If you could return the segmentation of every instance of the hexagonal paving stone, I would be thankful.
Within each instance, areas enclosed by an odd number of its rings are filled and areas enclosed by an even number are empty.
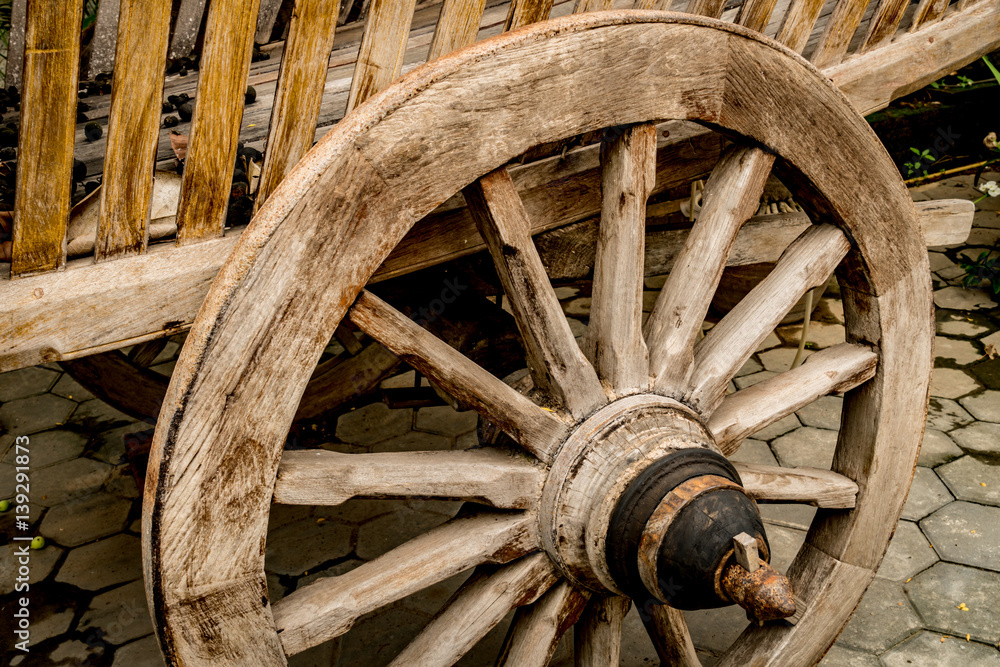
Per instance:
[[[336,437],[345,442],[362,445],[370,445],[406,433],[411,429],[412,421],[412,409],[392,410],[382,402],[371,404],[345,414],[339,418],[336,429]]]
[[[154,630],[148,609],[143,581],[139,580],[111,590],[95,597],[79,622],[79,628],[86,636],[93,635],[95,639],[102,639],[116,646],[149,634]]]
[[[771,553],[770,563],[774,568],[783,573],[787,572],[788,567],[794,559],[805,540],[806,534],[804,530],[800,530],[765,522],[765,529]]]
[[[475,429],[478,422],[478,414],[472,411],[466,411],[460,412],[448,405],[422,408],[417,411],[415,428],[452,437],[457,436]]]
[[[777,462],[767,443],[756,439],[748,438],[742,442],[739,449],[733,454],[728,457],[730,461],[766,465],[777,465]]]
[[[29,367],[0,374],[0,404],[44,393],[48,391],[56,381],[59,376],[59,372],[40,367]]]
[[[957,427],[974,421],[973,417],[966,412],[956,401],[932,396],[929,401],[927,427],[946,432],[950,431]]]
[[[988,422],[977,422],[953,431],[949,434],[957,444],[964,450],[971,453],[992,458],[1000,457],[1000,425]]]
[[[794,359],[797,353],[797,348],[783,347],[769,350],[758,355],[766,371],[783,372],[789,370]],[[803,350],[802,361],[812,354],[812,350]]]
[[[831,465],[838,435],[835,431],[826,430],[809,427],[802,427],[775,439],[771,444],[773,451],[781,466],[808,466],[829,469]]]
[[[32,435],[29,442],[30,462],[31,467],[35,469],[44,467],[54,463],[77,457],[81,454],[87,442],[86,438],[78,433],[62,430],[52,430]],[[14,464],[17,450],[12,446],[3,460],[8,463]]]
[[[110,586],[136,580],[142,576],[141,563],[140,540],[136,537],[124,533],[71,550],[56,576],[56,581],[71,584],[87,590],[98,590]]]
[[[1000,574],[948,563],[941,562],[917,576],[904,587],[915,607],[924,619],[927,628],[964,637],[968,633],[975,639],[995,646],[1000,636]],[[967,610],[960,608],[963,604]]]
[[[882,663],[887,667],[910,667],[924,665],[930,666],[961,665],[984,667],[1000,665],[1000,653],[993,647],[973,642],[964,641],[960,638],[946,637],[942,642],[942,635],[925,631],[918,634],[882,656]]]
[[[810,323],[807,335],[807,343],[819,349],[825,348],[845,342],[845,330],[843,324],[838,324],[814,321]],[[802,326],[798,324],[779,328],[778,333],[786,344],[798,345],[801,336]]]
[[[28,542],[16,542],[0,547],[0,595],[5,595],[14,591],[17,578],[19,574],[19,560],[22,554],[21,547]],[[29,550],[29,567],[28,583],[33,584],[44,580],[51,572],[63,553],[63,549],[48,545],[40,550]]]
[[[966,456],[939,468],[937,472],[952,492],[956,498],[989,505],[1000,506],[1000,466],[985,463],[971,456]]]
[[[950,360],[959,365],[964,365],[969,364],[978,360],[982,357],[978,350],[971,342],[964,340],[958,340],[936,335],[934,343],[934,353],[936,358],[946,359]]]
[[[820,667],[881,667],[881,663],[876,655],[834,644],[826,655],[819,663]]]
[[[9,433],[14,435],[29,434],[54,428],[63,424],[77,407],[76,402],[50,394],[43,394],[36,396],[16,400],[3,404],[0,408],[0,425]]]
[[[107,430],[127,424],[134,423],[136,420],[100,400],[95,398],[81,403],[70,419],[70,423],[78,425],[88,431],[95,432]]]
[[[900,521],[897,525],[896,530],[878,572],[878,576],[889,580],[900,581],[907,579],[937,562],[938,558],[936,553],[915,523],[908,521]]]
[[[397,606],[387,607],[362,618],[341,640],[342,651],[339,665],[387,665],[407,645],[426,624],[430,618],[419,612]]]
[[[974,365],[970,369],[973,374],[986,388],[994,390],[1000,390],[1000,356]]]
[[[854,614],[838,639],[839,643],[855,648],[873,652],[880,652],[892,646],[922,627],[920,619],[914,611],[899,585],[885,580],[876,578],[866,592]]]
[[[763,370],[764,370],[760,362],[753,357],[750,357],[744,364],[739,371],[735,374],[736,378],[754,374]]]
[[[79,402],[81,402],[95,398],[95,396],[72,378],[68,373],[64,373],[50,391],[59,396]]]
[[[913,521],[921,519],[954,499],[933,470],[925,467],[917,467],[902,515],[902,518]]]
[[[921,529],[931,542],[941,558],[945,560],[1000,571],[1000,508],[983,506],[962,501],[957,501],[944,507],[920,522]]]
[[[446,521],[447,517],[435,513],[414,511],[408,508],[402,508],[365,523],[359,529],[355,552],[361,559],[370,560]]]
[[[113,468],[105,463],[84,458],[66,461],[32,472],[32,502],[37,502],[45,506],[53,506],[74,498],[90,494],[99,489],[108,480]]]
[[[581,297],[563,304],[563,309],[565,314],[571,316],[586,316],[590,314],[591,304],[591,297]]]
[[[684,612],[684,617],[687,623],[695,647],[717,653],[727,650],[748,625],[745,611],[735,605],[725,607]]]
[[[789,432],[797,428],[801,425],[796,415],[791,414],[763,429],[753,434],[754,439],[765,441],[769,441],[779,436]]]
[[[963,452],[948,435],[935,429],[927,428],[924,434],[917,465],[930,467],[934,467],[963,456]]]
[[[839,431],[843,401],[840,396],[823,396],[796,412],[803,425],[814,427]]]
[[[738,389],[744,389],[765,380],[775,377],[778,373],[766,370],[736,378],[733,381]]]
[[[115,652],[112,667],[157,667],[165,664],[155,637],[151,636],[135,641],[120,648]]]
[[[131,502],[103,493],[97,493],[52,507],[46,515],[40,527],[41,534],[64,546],[73,547],[121,531],[125,526],[131,506]]]
[[[937,308],[959,310],[973,310],[995,308],[996,304],[986,293],[980,290],[974,290],[955,286],[951,286],[934,292],[934,302]]]
[[[944,368],[935,368],[932,373],[931,390],[931,396],[954,399],[958,398],[981,388],[977,381],[961,370]]]
[[[974,337],[988,330],[988,327],[984,326],[962,319],[955,320],[946,320],[937,323],[937,332],[943,334],[951,336],[955,335],[959,336]]]
[[[69,640],[62,643],[48,655],[51,665],[78,665],[101,664],[105,649],[104,645],[97,643],[90,645],[78,640]]]
[[[996,423],[1000,423],[1000,391],[992,390],[988,390],[976,395],[967,397],[960,400],[961,405],[978,420]]]
[[[442,435],[418,431],[412,431],[405,434],[371,445],[371,452],[393,452],[446,450],[452,448],[452,439]]]
[[[344,557],[351,551],[351,528],[333,521],[325,521],[319,522],[313,519],[308,519],[287,525],[270,532],[267,537],[265,566],[268,571],[283,575],[300,575],[329,561]]]

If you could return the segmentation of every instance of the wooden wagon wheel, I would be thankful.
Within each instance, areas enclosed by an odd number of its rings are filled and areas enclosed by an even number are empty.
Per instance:
[[[509,611],[520,607],[500,660],[503,665],[545,665],[560,634],[577,621],[577,665],[615,664],[628,596],[636,598],[662,658],[684,665],[698,662],[679,611],[646,601],[655,597],[688,607],[738,601],[763,621],[789,615],[788,582],[795,594],[795,620],[751,624],[721,660],[723,665],[801,665],[816,662],[829,647],[875,574],[902,508],[922,434],[931,365],[930,273],[909,196],[875,135],[836,89],[806,61],[760,35],[715,21],[659,12],[607,12],[549,21],[491,39],[422,67],[348,116],[310,152],[264,206],[214,283],[178,361],[155,438],[143,517],[144,561],[149,598],[162,648],[173,663],[269,665],[347,631],[362,614],[463,571],[479,569],[397,660],[398,664],[452,664]],[[344,316],[505,431],[521,449],[359,455],[282,451],[281,445],[321,349]],[[524,335],[534,388],[527,397],[486,372],[362,287],[413,223],[463,187]],[[586,357],[570,332],[527,230],[527,219],[503,165],[534,145],[610,127],[603,153],[603,207]],[[315,581],[271,606],[267,597],[263,561],[269,503],[336,504],[351,496],[414,496],[467,499],[484,505],[341,576]],[[708,182],[704,207],[643,334],[640,320],[644,203],[656,154],[651,121],[674,118],[700,121],[735,140]],[[773,273],[699,343],[695,338],[736,231],[753,210],[771,164],[817,223],[787,249]],[[726,397],[726,385],[792,303],[838,268],[849,342],[815,354],[801,367]],[[748,435],[826,393],[847,391],[833,471],[743,466],[743,477],[724,459]],[[753,498],[814,503],[821,507],[786,580],[766,566],[753,573],[730,558],[733,532],[748,532],[766,562],[767,542],[750,494]],[[723,522],[705,523],[697,510],[711,509]]]

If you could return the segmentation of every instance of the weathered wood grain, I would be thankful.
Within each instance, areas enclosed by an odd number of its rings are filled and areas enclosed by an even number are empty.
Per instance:
[[[329,56],[334,40],[338,10],[341,0],[297,0],[290,22],[270,120],[263,169],[254,208],[259,209],[281,181],[312,145],[325,87]]]
[[[869,22],[866,35],[861,47],[862,53],[882,46],[893,38],[911,0],[880,0],[874,14]]]
[[[595,371],[578,346],[557,298],[530,234],[530,223],[519,196],[507,170],[503,167],[481,178],[463,191],[480,233],[487,245],[522,335],[535,386],[547,392],[575,418],[585,416],[607,400]]]
[[[649,384],[648,355],[642,331],[643,278],[646,202],[655,180],[656,144],[656,129],[651,123],[626,128],[620,135],[602,143],[601,217],[596,247],[591,313],[583,348],[609,393],[622,396],[646,389]]]
[[[579,619],[590,596],[589,591],[573,587],[570,583],[563,581],[555,586],[530,607],[521,608],[516,612],[502,650],[497,659],[497,667],[545,667],[554,653],[561,637]]]
[[[73,136],[76,114],[79,48],[78,27],[82,13],[82,0],[68,0],[64,3],[33,3],[26,22],[21,112],[22,122],[19,134],[18,158],[13,224],[11,275],[16,277],[60,269],[66,264],[65,233],[69,214],[73,164]]]
[[[372,0],[366,20],[365,28],[347,102],[347,113],[351,111],[375,93],[383,89],[398,77],[401,71],[416,0]]]
[[[508,565],[500,567],[486,566],[479,568],[454,596],[446,603],[442,610],[390,664],[396,667],[408,667],[412,665],[450,667],[462,657],[512,610],[534,602],[558,581],[557,572],[546,554],[538,553],[526,556]]]
[[[827,470],[805,467],[786,468],[774,466],[734,462],[747,493],[758,502],[792,502],[808,504],[818,507],[847,509],[855,507],[858,485],[846,476]]]
[[[736,23],[755,31],[762,32],[765,30],[769,23],[776,4],[778,0],[745,0],[741,5],[736,18]]]
[[[910,28],[911,31],[915,31],[935,22],[942,18],[949,4],[949,0],[921,0],[914,14]]]
[[[204,47],[200,65],[200,77],[190,135],[190,143],[184,170],[181,197],[177,217],[177,245],[198,242],[223,235],[244,100],[256,15],[260,0],[215,0],[209,8]]]
[[[850,44],[868,6],[868,0],[839,0],[810,59],[818,68],[825,68],[839,63],[847,53]]]
[[[164,74],[163,64],[166,54],[171,8],[170,0],[121,0],[117,42],[119,67],[114,70],[112,85],[112,104],[109,116],[105,169],[101,189],[100,213],[94,248],[96,262],[143,253],[147,249],[157,141],[159,136]]]
[[[260,7],[258,13],[254,42],[258,44],[265,44],[269,42],[275,21],[282,4],[282,0],[261,0]],[[339,5],[334,6],[330,6],[326,9],[333,15],[328,19],[336,23],[339,12]],[[295,11],[292,13],[293,21],[300,8],[301,2],[296,2]]]
[[[427,59],[432,60],[473,43],[478,33],[486,4],[486,0],[445,0],[442,6],[441,14],[434,32],[434,36]]]
[[[727,396],[712,415],[707,425],[721,450],[728,456],[736,451],[745,438],[807,405],[823,395],[847,391],[870,379],[874,374],[878,355],[867,346],[844,343],[820,351],[806,359],[802,365]]]
[[[686,10],[689,13],[717,19],[721,17],[726,5],[725,0],[690,0]]]
[[[116,43],[119,30],[119,24],[120,0],[101,0],[98,4],[93,36],[91,42],[91,51],[87,65],[86,78],[93,79],[99,73],[112,71],[116,58]],[[154,40],[158,42],[161,35],[155,35]],[[150,32],[156,30],[151,24]],[[169,26],[164,32],[169,32]],[[167,39],[165,34],[162,39]]]
[[[173,59],[184,57],[190,54],[196,43],[206,5],[207,0],[182,0],[178,11],[173,30],[173,37],[171,41],[168,56]]]
[[[654,646],[662,664],[680,667],[700,667],[701,663],[697,656],[682,612],[669,606],[654,600],[647,600],[639,608],[640,617]]]
[[[612,9],[614,5],[614,0],[576,0],[576,4],[574,7],[574,13],[579,13],[591,11],[598,11]]]
[[[284,650],[289,655],[293,655],[346,632],[358,618],[383,606],[478,565],[486,563],[507,563],[538,548],[534,515],[519,514],[484,514],[472,517],[455,519],[416,538],[340,576],[323,578],[293,592],[274,605],[274,622]]]
[[[5,85],[9,87],[13,85],[20,89],[24,60],[27,0],[12,0],[10,26],[8,37],[8,47],[6,55]]]
[[[535,506],[540,495],[543,471],[531,463],[494,450],[413,452],[362,454],[343,454],[321,449],[306,451],[285,451],[279,465],[274,492],[275,502],[286,504],[338,505],[354,497],[402,497],[406,496],[447,498],[470,501],[506,509],[526,509]]]
[[[782,23],[777,36],[777,40],[794,51],[801,53],[807,43],[825,2],[824,0],[792,0],[783,18]]]
[[[592,596],[581,618],[574,627],[574,663],[576,667],[605,667],[609,665],[619,665],[622,651],[622,625],[631,605],[630,599],[623,596],[610,596],[604,597]]]
[[[350,313],[351,320],[368,335],[435,382],[451,395],[470,406],[510,435],[516,441],[541,460],[549,461],[567,428],[555,414],[546,411],[387,304],[369,292],[362,292]]]
[[[711,414],[722,399],[728,382],[795,303],[809,290],[825,283],[847,252],[850,246],[842,231],[831,225],[816,225],[807,230],[785,251],[772,272],[711,330],[695,349],[694,369],[691,375],[694,387],[686,394],[692,405],[705,414]]]
[[[650,352],[649,373],[657,390],[668,395],[674,392],[683,392],[693,371],[695,342],[720,279],[732,246],[740,229],[759,206],[760,198],[774,162],[774,155],[755,147],[735,147],[725,153],[709,179],[703,195],[703,208],[665,283],[647,323],[645,333]]]
[[[511,0],[508,10],[508,14],[504,26],[505,31],[515,30],[521,27],[547,19],[552,8],[553,0]]]

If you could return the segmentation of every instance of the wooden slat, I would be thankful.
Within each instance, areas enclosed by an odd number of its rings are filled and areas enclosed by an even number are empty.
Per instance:
[[[86,78],[93,79],[99,73],[113,71],[116,55],[116,43],[119,30],[119,16],[121,0],[101,0],[98,4],[97,13],[91,45],[91,51],[86,72]],[[150,26],[150,32],[154,28]],[[158,37],[155,41],[159,41]]]
[[[826,282],[851,246],[841,230],[831,225],[815,225],[802,234],[784,253],[773,271],[715,326],[695,349],[695,366],[692,377],[696,383],[690,393],[692,404],[701,412],[710,414],[722,399],[728,382],[795,303],[809,290]]]
[[[333,46],[338,11],[341,0],[297,0],[291,18],[270,120],[265,158],[255,204],[258,210],[284,177],[309,149],[312,145],[325,86],[330,52]]]
[[[416,0],[373,0],[367,16],[365,29],[349,94],[347,106],[348,113],[377,92],[383,89],[400,75]]]
[[[590,595],[589,591],[576,588],[564,580],[554,587],[530,607],[519,609],[514,618],[504,646],[496,663],[498,667],[545,667],[554,653],[561,637],[580,617]]]
[[[446,604],[443,609],[390,664],[395,667],[410,667],[416,665],[423,667],[451,667],[512,610],[534,602],[558,580],[558,575],[549,557],[543,553],[529,555],[509,565],[498,568],[494,566],[482,566]]]
[[[759,206],[760,198],[774,162],[774,155],[753,147],[734,147],[725,153],[709,179],[703,195],[704,206],[658,298],[646,326],[646,337],[650,352],[649,372],[658,391],[683,390],[692,371],[694,360],[693,347],[739,230]]]
[[[485,7],[486,0],[445,0],[435,31],[428,56],[428,60],[432,60],[473,43],[477,36]]]
[[[817,46],[811,57],[811,61],[819,68],[823,68],[837,64],[843,59],[868,6],[868,0],[839,0],[828,22]]]
[[[396,310],[369,292],[362,292],[350,313],[351,320],[370,336],[408,363],[432,379],[448,393],[471,407],[498,426],[542,461],[550,460],[566,429],[565,425],[552,413],[544,410]]]
[[[505,31],[514,30],[521,27],[547,19],[552,8],[553,0],[511,0],[504,27]]]
[[[740,7],[739,11],[736,18],[736,23],[755,31],[763,32],[769,24],[777,0],[744,0]]]
[[[8,38],[7,61],[5,73],[5,86],[15,86],[20,90],[24,61],[25,37],[27,0],[13,0],[11,7],[11,23]]]
[[[583,355],[568,324],[530,234],[530,223],[521,200],[506,168],[501,168],[481,178],[464,190],[470,211],[489,250],[520,329],[536,387],[547,392],[575,418],[585,416],[607,400],[594,369]]]
[[[942,18],[949,4],[949,0],[922,0],[914,13],[910,29],[912,31],[918,30],[927,25],[934,23]]]
[[[214,0],[209,9],[204,49],[200,64],[200,76],[177,217],[177,242],[181,245],[221,236],[224,228],[243,108],[256,14],[260,0]]]
[[[187,56],[194,48],[202,22],[207,0],[182,0],[178,10],[168,56],[173,59]]]
[[[689,13],[715,18],[721,18],[726,5],[726,0],[690,0],[686,10]]]
[[[73,149],[77,96],[79,47],[78,28],[82,13],[83,0],[67,0],[61,3],[51,2],[33,3],[27,17],[16,189],[13,230],[12,276],[18,276],[61,269],[65,263],[65,233],[69,215],[73,162]]]
[[[602,143],[602,210],[596,249],[591,312],[583,347],[602,381],[618,397],[646,389],[649,383],[648,356],[642,331],[643,277],[646,201],[655,181],[656,129],[651,123],[628,127],[618,136]]]
[[[698,658],[682,612],[667,605],[661,604],[654,600],[648,600],[639,609],[639,613],[662,664],[678,667],[702,667]]]
[[[814,26],[825,3],[825,0],[791,0],[778,33],[777,40],[794,51],[801,53],[805,47],[812,32]]]
[[[959,0],[956,4],[956,8],[961,11],[976,3],[981,0]]]
[[[620,664],[622,641],[622,624],[631,604],[630,598],[622,596],[609,596],[605,597],[592,597],[579,622],[574,627],[574,647],[575,667],[601,667],[616,666]]]
[[[338,505],[354,497],[399,497],[408,496],[446,498],[470,501],[506,509],[527,509],[537,503],[543,480],[542,471],[531,463],[491,449],[468,451],[443,451],[360,454],[343,454],[326,450],[284,451],[279,467],[274,492],[275,502],[286,504]]]
[[[117,42],[119,67],[114,70],[111,108],[108,122],[107,143],[99,219],[94,251],[96,262],[145,252],[149,236],[148,227],[153,186],[153,176],[160,122],[165,59],[168,39],[171,7],[171,0],[121,0]]]
[[[573,12],[576,13],[581,13],[591,11],[599,11],[611,9],[614,7],[614,0],[577,0]]]
[[[733,462],[747,492],[757,502],[791,502],[808,504],[817,507],[846,509],[855,507],[858,485],[846,476],[828,470],[805,467],[786,468],[775,466]]]
[[[536,518],[529,514],[484,514],[477,516],[452,520],[340,576],[322,578],[288,595],[273,606],[274,622],[286,654],[293,655],[344,633],[363,615],[483,563],[506,563],[537,549]]]
[[[874,14],[870,20],[866,36],[860,50],[863,53],[878,47],[892,39],[905,13],[907,7],[911,4],[909,0],[880,0]]]
[[[635,0],[633,7],[635,9],[646,9],[666,11],[669,10],[673,0]]]
[[[258,16],[254,40],[256,44],[265,44],[269,42],[276,18],[283,3],[282,0],[261,0]],[[332,6],[328,9],[333,15],[328,19],[336,24],[339,13],[339,5],[337,6]],[[296,0],[294,10],[291,14],[294,21],[302,4],[300,0]]]
[[[736,451],[743,439],[809,404],[821,396],[848,391],[874,376],[877,354],[866,346],[849,343],[843,343],[820,351],[806,359],[802,365],[727,396],[709,420],[708,427],[721,450],[728,456]]]

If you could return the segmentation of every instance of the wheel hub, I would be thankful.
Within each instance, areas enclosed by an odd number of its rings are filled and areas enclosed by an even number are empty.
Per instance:
[[[558,452],[543,490],[540,514],[543,547],[571,580],[593,589],[623,594],[639,600],[655,599],[681,609],[702,609],[738,603],[760,621],[794,614],[794,600],[786,578],[766,565],[771,553],[756,504],[746,493],[735,467],[723,456],[694,412],[678,402],[657,395],[638,395],[615,401],[588,418],[572,433]],[[733,538],[743,533],[754,541],[762,565],[754,573],[735,562]]]

